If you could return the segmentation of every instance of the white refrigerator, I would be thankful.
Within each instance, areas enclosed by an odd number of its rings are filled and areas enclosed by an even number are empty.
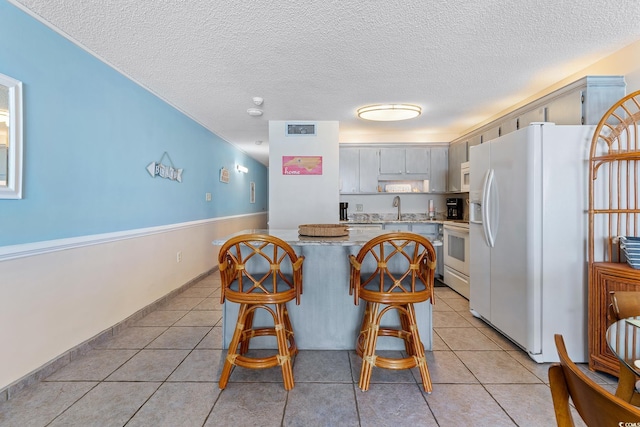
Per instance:
[[[527,127],[470,148],[470,308],[472,313],[488,322],[522,348],[537,362],[558,362],[553,336],[557,333],[563,335],[570,357],[577,362],[587,362],[587,260],[588,152],[594,126],[557,126],[552,123],[534,123]]]

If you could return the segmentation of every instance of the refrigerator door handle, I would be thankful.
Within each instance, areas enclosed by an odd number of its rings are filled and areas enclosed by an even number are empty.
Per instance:
[[[489,247],[494,247],[495,242],[492,234],[490,220],[490,206],[489,202],[491,195],[491,188],[494,178],[494,169],[489,169],[485,177],[483,188],[482,206],[483,214],[483,229],[485,237],[486,242]]]

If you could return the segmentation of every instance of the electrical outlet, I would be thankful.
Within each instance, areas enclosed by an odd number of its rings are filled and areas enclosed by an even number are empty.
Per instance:
[[[212,200],[212,196],[209,192],[205,194],[205,199],[208,203],[209,202]]]
[[[356,204],[356,211],[358,212],[362,212],[363,210],[363,204]]]
[[[180,251],[178,251],[176,255],[176,262],[179,263],[182,261],[182,252]]]

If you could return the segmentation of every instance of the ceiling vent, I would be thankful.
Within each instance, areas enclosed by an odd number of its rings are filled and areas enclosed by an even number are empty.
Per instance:
[[[286,134],[287,136],[294,135],[298,136],[299,135],[316,135],[316,123],[287,123],[287,127]]]

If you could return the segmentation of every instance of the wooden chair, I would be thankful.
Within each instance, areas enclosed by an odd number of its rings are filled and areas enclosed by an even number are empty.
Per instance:
[[[420,338],[413,304],[429,300],[433,301],[433,284],[436,265],[436,253],[431,243],[424,237],[413,233],[399,232],[386,234],[373,238],[362,247],[357,256],[350,255],[351,270],[350,281],[350,293],[354,295],[354,302],[358,306],[360,298],[366,302],[365,311],[359,336],[356,343],[356,352],[363,359],[358,387],[364,391],[368,390],[373,366],[389,369],[409,369],[417,366],[420,372],[424,389],[428,393],[432,392],[432,387],[423,346]],[[389,358],[376,355],[376,343],[379,336],[393,337],[403,339],[408,358]],[[381,327],[381,318],[391,310],[396,310],[400,318],[400,328]]]
[[[549,369],[549,378],[556,420],[559,427],[575,426],[571,413],[569,403],[570,398],[578,413],[588,426],[607,426],[630,425],[640,425],[640,408],[634,406],[613,395],[585,375],[569,358],[562,336],[556,333],[555,342],[561,363],[553,363]]]
[[[640,291],[610,291],[609,294],[611,302],[609,306],[609,317],[610,323],[626,318],[640,316]]]
[[[609,291],[610,301],[608,316],[610,324],[625,318],[640,316],[640,291]],[[640,405],[640,382],[635,374],[622,364],[620,364],[620,369],[618,375],[618,390],[616,394],[636,406]]]
[[[269,235],[245,234],[230,239],[221,247],[218,258],[221,281],[221,304],[226,300],[240,304],[238,318],[219,382],[219,388],[225,389],[234,365],[252,369],[260,369],[281,366],[285,390],[294,388],[294,382],[291,359],[297,352],[292,325],[286,307],[286,303],[295,299],[298,305],[302,291],[302,272],[303,256],[298,257],[290,245],[280,239]],[[255,358],[246,356],[251,338],[259,336],[276,336],[277,342],[278,354],[269,357]],[[254,313],[258,309],[265,309],[273,318],[275,327],[265,327],[253,328]]]

